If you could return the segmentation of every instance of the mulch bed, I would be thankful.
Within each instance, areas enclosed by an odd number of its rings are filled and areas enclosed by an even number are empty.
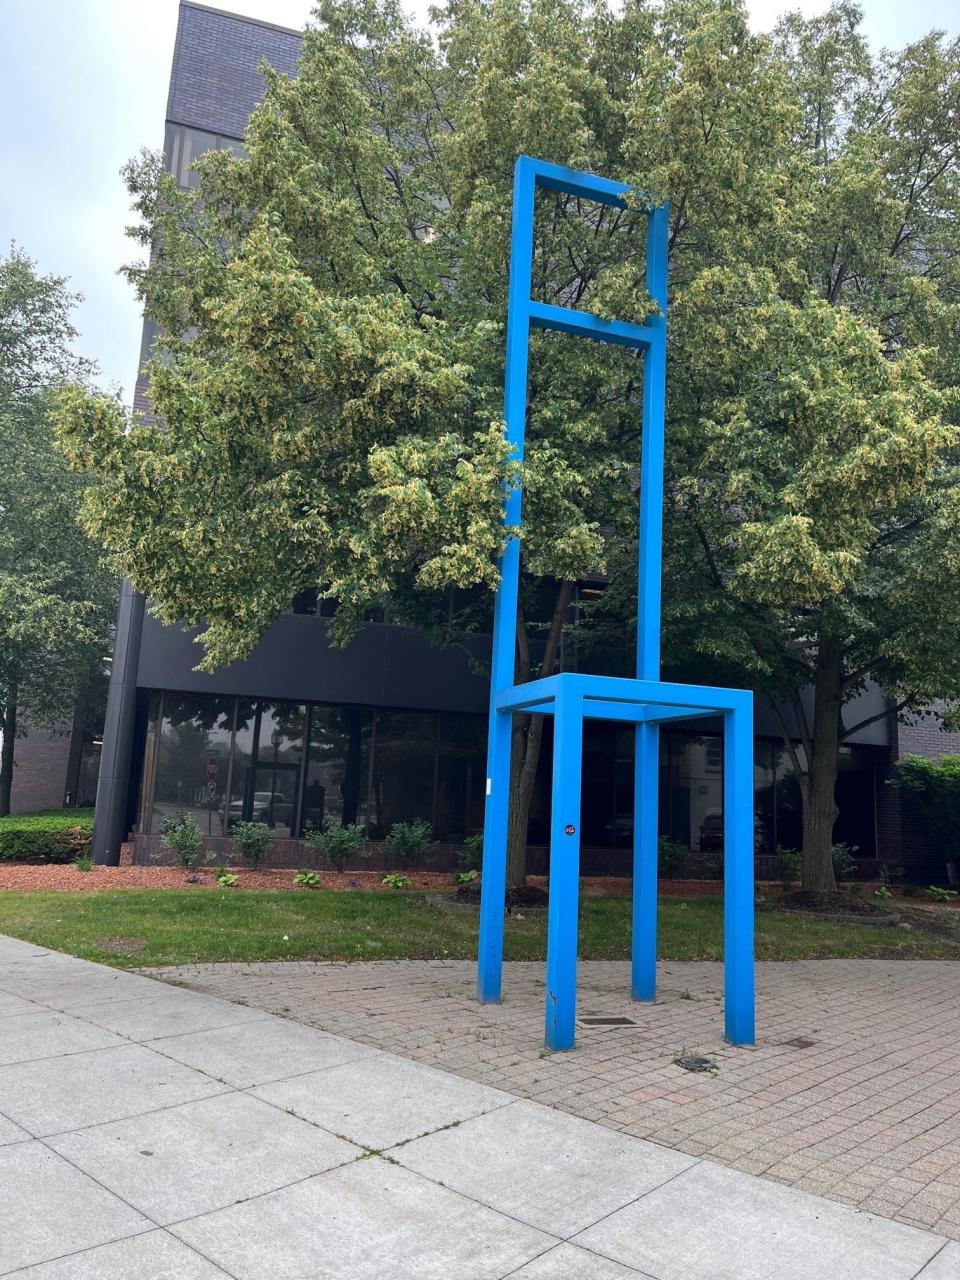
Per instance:
[[[219,889],[215,869],[207,868],[189,873],[180,868],[156,866],[94,867],[87,873],[71,865],[0,864],[0,890],[54,892],[124,890],[155,890],[173,888]],[[310,892],[307,888],[293,885],[294,868],[254,870],[230,867],[240,877],[233,889]],[[399,891],[381,884],[380,871],[347,871],[342,874],[321,870],[319,888],[336,891],[369,890],[395,893]],[[410,885],[403,892],[419,891],[455,893],[453,876],[449,873],[408,870]],[[586,877],[581,882],[582,893],[593,896],[630,895],[630,881],[621,877]],[[531,876],[527,892],[543,893],[547,885],[547,878]]]

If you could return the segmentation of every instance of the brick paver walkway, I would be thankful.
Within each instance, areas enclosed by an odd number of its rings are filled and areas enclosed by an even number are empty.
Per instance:
[[[840,960],[758,964],[758,1046],[733,1048],[722,1041],[722,968],[714,963],[661,964],[660,995],[654,1007],[630,1002],[626,964],[588,961],[580,966],[578,1049],[568,1054],[546,1055],[542,1047],[543,966],[532,962],[506,965],[504,1005],[481,1007],[473,999],[474,966],[465,962],[281,963],[202,965],[145,972],[362,1041],[677,1149],[960,1239],[960,967],[951,962]],[[679,1068],[673,1058],[680,1048],[694,1049],[716,1061],[716,1073],[694,1075]],[[620,1026],[590,1024],[588,1018],[627,1017],[633,1022]]]

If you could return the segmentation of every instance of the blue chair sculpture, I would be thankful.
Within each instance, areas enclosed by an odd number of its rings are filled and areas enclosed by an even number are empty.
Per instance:
[[[655,207],[647,214],[647,288],[658,309],[643,325],[602,319],[580,311],[531,300],[535,189],[539,187],[625,209],[628,186],[522,156],[516,163],[508,305],[504,414],[507,439],[517,460],[523,461],[527,399],[528,340],[531,328],[553,329],[579,337],[638,348],[644,352],[640,497],[637,662],[635,679],[561,673],[516,686],[514,663],[521,550],[516,536],[509,539],[503,552],[494,618],[477,991],[481,1003],[500,1002],[501,991],[512,715],[519,712],[554,716],[545,1028],[545,1045],[553,1051],[573,1048],[575,1036],[583,722],[590,718],[632,723],[636,733],[632,929],[632,998],[641,1002],[655,999],[656,969],[659,725],[672,720],[722,716],[724,745],[724,917],[725,1035],[732,1044],[754,1043],[753,900],[753,713],[751,692],[662,682],[660,678],[660,632],[666,342],[668,207]],[[506,496],[505,523],[521,527],[521,488],[511,487]]]

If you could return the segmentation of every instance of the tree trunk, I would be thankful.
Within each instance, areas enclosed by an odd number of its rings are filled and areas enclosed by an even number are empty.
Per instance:
[[[17,722],[16,689],[12,689],[3,714],[2,729],[2,750],[0,750],[0,816],[7,816],[10,812],[12,783],[13,779],[14,756]]]
[[[524,886],[526,879],[527,839],[530,810],[533,798],[542,742],[543,716],[518,715],[514,717],[511,762],[511,798],[508,823],[507,886],[512,887]]]
[[[543,716],[518,715],[513,718],[511,751],[510,802],[508,821],[507,862],[507,887],[521,887],[526,883],[527,834],[543,735]],[[560,586],[548,631],[539,676],[545,676],[553,673],[558,658],[564,618],[571,599],[574,583],[565,581]],[[525,620],[521,611],[517,621],[518,649],[516,681],[524,684],[532,676]]]
[[[832,856],[833,830],[838,813],[835,796],[839,752],[842,672],[842,646],[836,638],[822,635],[817,659],[813,732],[806,787],[801,787],[803,802],[802,888],[806,891],[836,892],[837,886]]]

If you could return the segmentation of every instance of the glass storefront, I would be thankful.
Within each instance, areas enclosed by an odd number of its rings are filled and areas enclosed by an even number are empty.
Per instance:
[[[231,823],[240,819],[264,822],[277,837],[300,836],[327,821],[361,824],[371,839],[383,839],[396,821],[427,820],[437,840],[457,842],[482,829],[486,766],[486,716],[439,712],[418,712],[155,692],[151,699],[145,759],[141,831],[157,833],[163,818],[192,812],[207,835],[227,834]],[[723,753],[720,735],[663,729],[660,736],[660,831],[670,841],[691,851],[696,868],[709,875],[721,869],[723,853]],[[628,863],[633,834],[633,729],[608,722],[588,721],[585,725],[582,826],[585,847],[622,851]],[[771,859],[777,847],[799,848],[802,842],[800,794],[789,753],[778,742],[756,739],[754,772],[755,852]],[[856,846],[861,857],[874,857],[874,752],[870,747],[842,747],[837,792],[840,814],[834,838]],[[529,841],[536,846],[548,841],[552,724],[546,719],[537,784],[531,807]]]
[[[140,829],[145,833],[159,833],[163,818],[192,812],[206,835],[225,835],[237,820],[264,822],[276,837],[299,836],[329,821],[361,824],[372,839],[385,838],[394,822],[427,820],[437,839],[458,842],[482,828],[485,784],[486,717],[434,712],[424,713],[155,692],[151,697],[144,765]]]

